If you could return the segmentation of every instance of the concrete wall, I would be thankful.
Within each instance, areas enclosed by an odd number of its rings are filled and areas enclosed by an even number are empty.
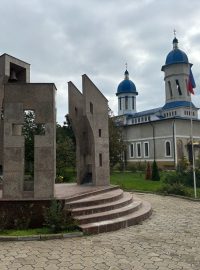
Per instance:
[[[127,93],[123,94],[119,94],[118,97],[118,115],[131,114],[136,112],[136,94],[130,93]],[[125,103],[125,98],[128,97],[128,107],[126,110]],[[132,98],[134,98],[134,110],[132,107]],[[121,100],[121,111],[120,108],[120,98]]]
[[[109,179],[110,175],[109,168],[109,146],[108,123],[108,107],[107,100],[99,90],[87,76],[83,74],[82,78],[83,88],[83,94],[85,97],[85,106],[86,116],[90,127],[92,131],[90,136],[92,140],[88,139],[90,141],[94,140],[92,155],[92,162],[93,160],[92,167],[93,183],[96,185],[105,185],[109,184]],[[91,103],[94,111],[91,112]],[[100,154],[102,157],[102,165],[100,159]],[[99,130],[101,130],[101,136],[99,136]]]
[[[0,56],[0,62],[3,64],[0,64],[0,74],[1,74],[8,79],[7,80],[9,79],[10,75],[11,69],[15,69],[18,81],[29,83],[30,81],[30,64],[27,63],[21,60],[7,54],[4,54]],[[21,71],[22,72],[24,71],[26,76],[22,78],[20,75]]]
[[[68,93],[69,112],[70,122],[71,122],[74,133],[76,136],[76,157],[77,179],[77,184],[81,184],[84,178],[87,174],[88,170],[87,166],[89,165],[89,161],[88,161],[90,154],[90,152],[88,152],[88,137],[86,136],[87,132],[87,127],[85,123],[84,106],[83,96],[82,94],[71,81],[68,84],[68,89],[69,95]]]
[[[4,93],[4,79],[5,59],[2,57],[0,57],[0,165],[2,168],[3,162],[3,122],[1,118],[2,108],[3,110],[2,106]]]
[[[109,185],[109,149],[108,126],[108,107],[107,100],[89,78],[85,75],[82,76],[83,93],[80,93],[73,83],[69,82],[68,86],[69,92],[69,116],[72,124],[76,139],[77,169],[77,180],[78,184],[84,183],[84,182],[88,175],[92,174],[92,183],[95,185]]]
[[[56,142],[55,141],[56,136],[55,93],[55,88],[54,84],[36,84],[18,83],[14,84],[5,84],[4,101],[4,160],[3,164],[4,170],[3,198],[19,198],[23,197],[24,167],[24,137],[21,135],[19,127],[24,123],[24,110],[34,110],[36,117],[36,123],[45,125],[45,135],[43,136],[35,135],[34,157],[34,198],[52,198],[54,195],[55,168],[56,164],[55,153]]]
[[[3,122],[1,119],[1,113],[3,108],[4,90],[4,85],[9,81],[11,73],[11,70],[15,70],[18,81],[19,82],[29,83],[30,81],[30,65],[27,63],[21,60],[7,54],[4,54],[0,56],[0,168],[3,164]]]
[[[153,124],[147,123],[138,125],[130,126],[126,128],[126,139],[129,143],[127,144],[134,143],[135,150],[135,154],[134,158],[130,158],[129,152],[127,155],[128,159],[128,161],[150,161],[154,160],[154,157],[157,161],[161,161],[161,160],[170,162],[174,160],[173,136],[173,131],[172,122],[170,119],[169,121],[157,122],[155,121],[151,123]],[[166,157],[165,152],[165,143],[166,141],[170,141],[172,148],[171,155]],[[149,143],[149,157],[145,157],[144,154],[144,144],[145,142]],[[136,152],[136,145],[138,142],[141,143],[141,158],[137,157]]]
[[[165,76],[164,78],[165,82],[165,86],[166,102],[170,102],[180,100],[189,101],[191,100],[191,96],[188,93],[187,88],[187,84],[189,73],[190,66],[191,65],[182,63],[180,64],[176,64],[167,66],[164,68]],[[183,95],[179,95],[179,93],[177,89],[176,81],[178,79],[182,94]],[[168,83],[170,80],[173,95],[171,97],[170,92],[169,85]]]
[[[190,120],[182,119],[166,119],[161,121],[155,121],[150,123],[146,123],[137,125],[131,125],[124,128],[124,139],[128,142],[127,158],[128,162],[136,162],[153,161],[155,154],[155,159],[162,165],[176,165],[184,155],[188,160],[188,146],[187,146],[190,141],[191,131],[191,124]],[[200,146],[200,120],[193,120],[193,136],[195,144]],[[144,150],[143,150],[145,141],[149,143],[149,157],[144,157]],[[136,152],[136,144],[141,142],[141,149],[142,154],[140,158],[137,157]],[[168,140],[171,146],[171,155],[169,156],[166,155],[166,145],[165,145]],[[130,157],[130,144],[133,144],[134,150],[134,157]],[[195,154],[197,158],[200,153],[199,149],[200,148],[196,146]],[[154,127],[154,135],[153,132],[153,125]]]

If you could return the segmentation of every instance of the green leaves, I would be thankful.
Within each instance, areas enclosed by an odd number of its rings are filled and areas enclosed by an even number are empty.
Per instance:
[[[123,139],[122,129],[121,128],[116,126],[113,116],[111,111],[110,110],[109,117],[109,142],[110,160],[110,167],[112,168],[117,164],[123,165],[124,159],[124,153],[126,150],[126,145]]]

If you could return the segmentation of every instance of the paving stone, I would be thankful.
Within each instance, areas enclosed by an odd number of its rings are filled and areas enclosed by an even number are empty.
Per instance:
[[[59,267],[55,265],[51,265],[53,264],[46,266],[43,268],[46,270],[59,270]]]
[[[74,270],[80,270],[84,269],[84,266],[80,264],[74,264],[70,266],[69,269]]]
[[[33,270],[33,267],[31,265],[28,265],[20,267],[20,270]]]
[[[165,197],[149,194],[137,195],[143,200],[149,201],[152,205],[154,211],[150,219],[144,221],[142,224],[114,232],[78,238],[67,239],[58,239],[45,241],[11,242],[0,242],[0,269],[3,270],[99,270],[161,270],[200,270],[200,229],[199,231],[200,217],[199,212],[200,206],[200,202],[194,202],[171,197]]]

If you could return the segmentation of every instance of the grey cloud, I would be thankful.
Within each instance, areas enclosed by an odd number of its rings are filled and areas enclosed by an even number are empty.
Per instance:
[[[67,0],[32,0],[8,1],[2,0],[0,13],[1,35],[1,42],[0,51],[8,53],[31,63],[33,81],[55,82],[58,88],[57,95],[58,121],[62,122],[67,111],[67,81],[73,80],[81,91],[81,75],[86,73],[109,100],[110,107],[116,112],[117,108],[117,99],[115,95],[118,84],[122,80],[125,69],[125,62],[127,62],[131,80],[135,83],[139,92],[137,110],[142,110],[164,105],[164,90],[163,75],[161,68],[165,61],[167,53],[172,49],[173,29],[176,28],[180,46],[188,55],[194,65],[193,69],[197,86],[200,85],[199,64],[200,38],[198,22],[200,13],[200,4],[199,0],[193,0],[192,4],[186,0],[178,1],[170,0],[166,1],[154,0],[134,0],[129,2],[122,0],[84,0]],[[194,35],[192,29],[197,29]]]

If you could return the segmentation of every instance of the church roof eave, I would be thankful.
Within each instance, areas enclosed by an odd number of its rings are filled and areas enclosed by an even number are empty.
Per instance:
[[[200,109],[196,107],[192,102],[188,101],[174,101],[172,102],[166,103],[162,108],[162,110],[166,110],[173,109],[180,107],[188,107],[192,106],[193,109]]]

